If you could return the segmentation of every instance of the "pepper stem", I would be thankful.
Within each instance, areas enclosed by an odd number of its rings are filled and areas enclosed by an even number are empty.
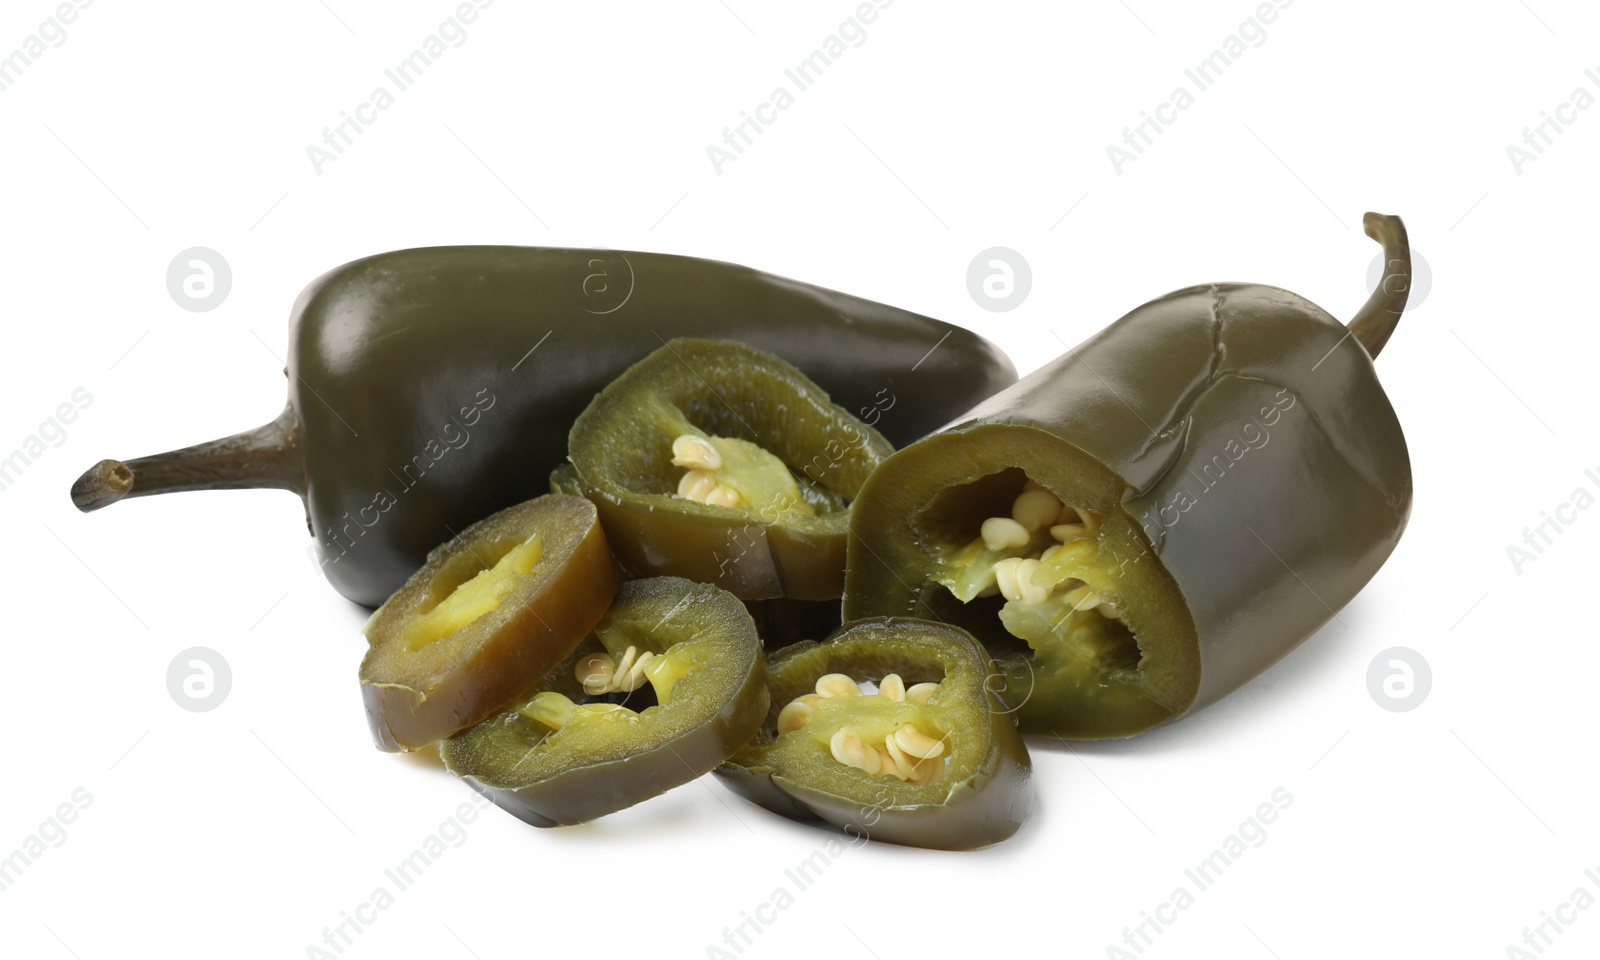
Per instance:
[[[1377,357],[1393,332],[1406,305],[1411,285],[1411,263],[1407,234],[1400,217],[1369,212],[1364,215],[1364,228],[1367,235],[1383,245],[1385,265],[1382,279],[1367,301],[1347,326],[1373,359]]]
[[[246,432],[173,451],[128,461],[102,460],[80,476],[71,487],[72,502],[83,512],[91,512],[126,498],[195,490],[264,488],[286,489],[306,497],[306,473],[298,419],[292,406],[288,404],[274,421]]]

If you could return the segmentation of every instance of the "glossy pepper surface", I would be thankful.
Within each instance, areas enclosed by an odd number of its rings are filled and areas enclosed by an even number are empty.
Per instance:
[[[371,617],[364,631],[371,645],[360,667],[362,695],[372,735],[380,750],[418,750],[483,719],[546,674],[584,639],[609,607],[620,579],[592,504],[579,497],[547,495],[501,511],[462,530],[461,535],[431,551],[425,564]]]
[[[717,585],[746,600],[783,597],[805,600],[837,599],[843,588],[849,502],[892,449],[878,432],[854,417],[791,365],[752,347],[730,341],[678,339],[661,346],[601,391],[574,423],[569,439],[570,472],[558,471],[555,486],[574,485],[595,502],[614,553],[636,575],[676,575]]]
[[[510,707],[446,741],[440,751],[448,768],[502,808],[537,827],[579,823],[630,806],[705,774],[753,737],[768,710],[766,661],[752,621],[738,600],[718,588],[677,578],[626,581],[590,640]]]
[[[257,430],[182,450],[124,462],[103,460],[73,484],[73,501],[87,511],[124,498],[187,490],[274,486],[301,494],[328,580],[348,599],[376,607],[420,565],[429,549],[473,521],[543,491],[549,471],[565,458],[568,429],[596,392],[633,363],[676,336],[735,339],[783,357],[893,441],[909,442],[1016,379],[1014,368],[997,348],[963,329],[899,309],[726,263],[663,254],[513,247],[443,247],[396,251],[352,262],[316,279],[299,297],[290,316],[288,405],[277,419]]]
[[[772,705],[758,738],[716,771],[735,792],[775,812],[798,820],[824,820],[855,836],[937,849],[974,849],[1006,839],[1018,829],[1032,808],[1031,762],[1011,712],[991,689],[994,664],[970,633],[946,624],[901,617],[849,623],[822,643],[806,641],[781,649],[770,660]],[[875,683],[875,691],[863,691],[860,681]]]
[[[1190,287],[1149,302],[935,434],[895,454],[868,480],[854,506],[844,617],[917,614],[947,620],[970,628],[997,659],[1024,732],[1073,738],[1129,736],[1214,701],[1260,673],[1324,624],[1367,583],[1397,544],[1409,516],[1413,485],[1404,437],[1372,363],[1405,307],[1410,257],[1400,219],[1367,214],[1366,232],[1385,246],[1385,280],[1347,328],[1312,303],[1275,287],[1229,283]]]

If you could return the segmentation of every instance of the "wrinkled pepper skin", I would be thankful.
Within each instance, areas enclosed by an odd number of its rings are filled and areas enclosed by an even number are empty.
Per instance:
[[[913,440],[1016,379],[1014,367],[996,347],[968,331],[917,314],[727,263],[663,254],[573,249],[478,246],[411,249],[385,253],[343,265],[316,280],[300,295],[290,316],[287,407],[277,420],[246,434],[134,461],[101,461],[73,485],[74,504],[89,511],[127,497],[194,489],[276,487],[301,493],[327,578],[346,598],[376,607],[420,565],[430,548],[485,515],[543,492],[549,472],[565,458],[567,430],[595,393],[633,363],[679,335],[738,340],[784,358],[822,386],[838,403],[901,444]]]
[[[448,769],[504,810],[534,826],[549,827],[582,823],[635,804],[704,775],[752,738],[768,712],[767,663],[752,620],[735,597],[717,588],[677,578],[666,577],[626,581],[592,637],[523,696],[495,715],[443,742],[440,754]],[[519,712],[519,707],[539,693],[558,693],[579,704],[587,698],[573,670],[581,657],[602,649],[601,638],[614,638],[604,649],[636,643],[660,655],[681,644],[694,649],[686,658],[694,667],[672,684],[669,699],[624,720],[551,733]]]
[[[887,615],[936,616],[971,628],[996,657],[1024,732],[1070,739],[1129,736],[1214,702],[1266,669],[1336,615],[1376,573],[1403,534],[1412,502],[1412,477],[1405,439],[1372,362],[1404,309],[1409,273],[1409,251],[1399,218],[1367,214],[1367,233],[1384,244],[1389,266],[1383,283],[1347,328],[1309,301],[1277,287],[1222,282],[1180,290],[1146,304],[931,436],[896,453],[870,479],[854,505],[844,618]],[[992,603],[962,605],[928,575],[938,543],[960,541],[975,519],[1001,512],[1027,477],[1039,482],[1065,503],[1103,513],[1097,566],[1084,582],[1115,602],[1137,642],[1137,667],[1071,664],[1056,647],[1044,654],[1003,630]]]
[[[1013,836],[1031,812],[1034,801],[1031,761],[1013,715],[995,692],[994,663],[970,633],[947,624],[907,618],[881,618],[849,623],[822,642],[804,641],[784,648],[769,657],[771,710],[755,740],[715,771],[733,792],[778,814],[801,821],[823,821],[855,837],[933,849],[968,850],[991,845]],[[894,672],[907,683],[940,682],[936,708],[949,729],[944,731],[949,767],[943,779],[920,786],[865,774],[835,761],[824,744],[809,744],[807,753],[779,749],[777,726],[780,711],[795,698],[811,692],[818,679],[832,673],[875,682]],[[810,731],[803,729],[783,737],[803,737]]]

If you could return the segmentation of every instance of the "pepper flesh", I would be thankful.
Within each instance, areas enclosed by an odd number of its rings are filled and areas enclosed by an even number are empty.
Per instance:
[[[795,819],[827,821],[853,835],[900,844],[941,849],[976,849],[1013,836],[1032,808],[1031,762],[1012,715],[991,689],[994,664],[970,633],[943,623],[905,618],[883,618],[850,623],[821,643],[806,641],[785,648],[770,657],[772,707],[757,738],[716,771],[732,790],[769,810]],[[831,747],[834,735],[844,728],[869,743],[883,740],[908,726],[945,745],[929,762],[945,766],[923,782],[873,773],[841,762]],[[892,673],[904,689],[931,682],[938,687],[927,699],[843,696],[813,703],[810,723],[781,734],[783,709],[838,675],[882,685]]]
[[[842,591],[849,501],[892,448],[880,434],[831,402],[821,389],[788,363],[744,345],[725,341],[674,339],[635,365],[599,394],[573,425],[569,442],[572,471],[557,471],[553,484],[582,490],[596,505],[613,549],[625,567],[639,575],[677,575],[717,585],[748,601],[782,596],[806,601],[837,598]],[[723,461],[707,478],[740,471],[728,484],[743,490],[738,507],[699,502],[684,495],[684,480],[694,469],[675,465],[675,444],[683,437],[716,444]]]
[[[1371,362],[1403,312],[1410,263],[1404,230],[1398,218],[1367,214],[1367,233],[1384,244],[1389,271],[1348,329],[1313,304],[1285,290],[1257,285],[1215,284],[1184,289],[1146,304],[944,429],[892,456],[863,488],[854,507],[844,617],[915,614],[946,619],[972,629],[997,659],[1024,732],[1071,739],[1129,736],[1213,702],[1264,670],[1320,627],[1372,577],[1397,543],[1409,515],[1412,487],[1404,436]],[[1015,616],[1003,626],[993,600],[955,598],[948,585],[985,518],[1005,513],[1029,480],[1102,519],[1091,546],[1070,559],[1072,576],[1115,603],[1116,619],[1076,610],[1053,620]]]
[[[735,339],[783,357],[821,385],[835,400],[901,444],[914,439],[1016,379],[1014,367],[996,347],[967,330],[909,312],[735,265],[675,255],[575,249],[471,246],[401,250],[354,261],[315,279],[298,298],[291,313],[287,361],[289,402],[277,419],[254,431],[147,458],[100,461],[73,483],[72,500],[82,510],[95,510],[124,498],[190,490],[273,487],[300,494],[327,579],[347,598],[370,607],[380,604],[422,563],[428,549],[474,521],[539,493],[545,477],[566,455],[567,430],[596,392],[666,339],[683,336]]]
[[[716,587],[665,577],[625,582],[589,640],[508,708],[446,741],[440,752],[448,768],[503,809],[539,827],[583,822],[645,800],[707,772],[752,738],[768,710],[766,661],[753,623],[738,600]],[[603,650],[615,660],[629,647],[655,654],[644,670],[651,691],[631,693],[625,703],[588,702],[577,668],[587,658]]]
[[[371,731],[378,748],[389,751],[420,749],[481,720],[544,675],[585,637],[604,613],[617,590],[619,575],[592,504],[581,498],[549,494],[499,512],[471,526],[430,553],[427,562],[369,620],[364,631],[371,645],[360,667],[362,694]]]

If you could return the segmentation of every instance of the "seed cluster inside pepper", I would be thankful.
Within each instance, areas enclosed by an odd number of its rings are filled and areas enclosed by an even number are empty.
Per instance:
[[[943,551],[933,577],[965,605],[976,599],[1000,596],[1006,601],[999,611],[1000,622],[1011,635],[1026,641],[1035,651],[1066,644],[1085,657],[1137,668],[1139,657],[1137,642],[1122,620],[1117,604],[1119,585],[1099,561],[1098,533],[1102,518],[1088,509],[1066,505],[1045,487],[1029,478],[1011,504],[1009,516],[991,516],[981,522],[978,536],[956,551]]]
[[[677,487],[677,496],[707,505],[756,510],[764,518],[775,519],[792,516],[815,516],[815,510],[803,497],[794,476],[781,459],[754,443],[736,438],[709,436],[686,422],[673,425],[691,431],[680,433],[672,443],[672,465],[687,468]]]
[[[825,740],[835,761],[875,776],[893,777],[921,786],[940,780],[945,770],[946,735],[931,736],[918,725],[933,726],[912,708],[935,701],[940,684],[922,681],[907,689],[900,674],[889,673],[870,691],[847,675],[836,673],[819,677],[814,692],[794,699],[779,712],[776,731],[781,736],[804,730],[819,718],[817,740]]]

